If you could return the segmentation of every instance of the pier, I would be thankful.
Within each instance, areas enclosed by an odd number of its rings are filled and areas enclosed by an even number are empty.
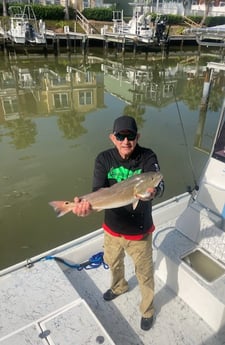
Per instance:
[[[168,53],[169,49],[175,46],[181,47],[185,45],[197,45],[197,43],[194,36],[186,35],[168,36],[167,41],[159,41],[144,37],[140,37],[136,35],[107,33],[101,34],[85,34],[74,32],[68,32],[58,33],[47,30],[45,35],[46,39],[46,44],[18,44],[11,41],[3,35],[0,36],[0,43],[1,49],[5,54],[16,53],[23,53],[27,54],[38,53],[59,55],[66,52],[71,53],[81,52],[84,55],[88,54],[89,48],[98,47],[102,47],[105,55],[107,55],[110,49],[114,49],[118,53],[124,54],[127,52],[132,52],[135,54],[138,52],[149,52],[162,51]]]

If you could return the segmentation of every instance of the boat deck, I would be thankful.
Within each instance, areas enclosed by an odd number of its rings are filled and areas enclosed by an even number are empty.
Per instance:
[[[103,250],[103,233],[101,229],[32,259],[27,266],[25,261],[0,272],[0,345],[23,345],[27,344],[38,345],[44,344],[59,345],[115,344],[120,345],[182,345],[225,345],[224,309],[225,305],[225,274],[214,282],[210,284],[195,274],[186,264],[181,262],[180,255],[194,248],[195,243],[177,229],[179,214],[184,214],[189,199],[186,195],[179,198],[175,198],[155,208],[153,214],[157,228],[153,242],[153,255],[155,267],[155,317],[152,329],[148,332],[140,330],[140,322],[141,316],[139,312],[140,293],[131,258],[126,257],[126,278],[129,284],[129,291],[110,302],[104,301],[102,294],[109,288],[110,280],[110,271],[102,266],[92,269],[79,271],[55,260],[46,260],[46,255],[61,257],[69,263],[80,263],[85,261],[95,254]],[[225,244],[225,235],[223,231],[220,240]]]
[[[166,285],[155,275],[155,319],[152,329],[147,332],[141,330],[139,308],[140,292],[130,257],[126,257],[126,277],[129,283],[129,291],[110,302],[103,301],[102,293],[109,287],[110,277],[110,272],[102,266],[95,269],[78,271],[58,263],[54,260],[47,260],[39,261],[29,268],[25,267],[14,271],[1,278],[0,298],[1,302],[0,311],[0,345],[47,344],[69,345],[80,344],[89,344],[144,345],[149,344],[160,345],[164,344],[171,345],[220,345],[225,344],[225,329],[215,332],[183,301]],[[92,241],[95,248],[101,249],[102,241],[102,234]],[[156,249],[154,249],[154,258],[156,255]],[[84,250],[85,243],[80,249]]]
[[[153,328],[147,332],[140,330],[140,321],[139,306],[140,294],[136,278],[133,270],[132,263],[127,257],[127,277],[130,289],[126,294],[122,295],[112,302],[105,302],[102,297],[102,293],[108,288],[109,277],[109,273],[102,268],[86,272],[77,272],[69,270],[65,273],[72,284],[82,297],[89,305],[116,345],[126,345],[124,344],[135,345],[149,344],[160,345],[164,344],[171,345],[198,345],[202,344],[213,345],[225,344],[225,332],[220,334],[215,335],[206,323],[178,297],[156,276],[155,283],[155,318]]]

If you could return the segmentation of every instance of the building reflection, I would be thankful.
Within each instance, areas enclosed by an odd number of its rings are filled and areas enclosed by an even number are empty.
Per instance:
[[[116,63],[106,64],[101,65],[105,76],[104,80],[107,91],[123,99],[124,101],[134,103],[140,103],[146,105],[152,105],[158,107],[162,107],[174,100],[174,91],[177,85],[179,77],[177,68],[173,69],[165,69],[157,65],[159,64],[145,65],[141,65],[137,67],[129,67],[123,68],[122,64]]]
[[[1,98],[0,107],[0,117],[0,121],[16,120],[20,117],[19,108],[19,102],[17,92],[17,84],[12,72],[5,71],[1,71],[0,74],[0,100]]]
[[[10,71],[0,71],[0,115],[0,120],[3,121],[15,120],[21,117],[43,115],[53,115],[73,111],[76,113],[88,113],[96,109],[104,107],[104,81],[103,76],[91,71],[85,71],[79,70],[70,66],[67,66],[64,73],[58,73],[47,67],[32,70],[24,69],[12,66]]]
[[[141,128],[146,106],[160,108],[182,101],[188,105],[190,110],[198,109],[201,102],[205,77],[207,73],[206,65],[200,65],[199,60],[189,63],[178,62],[166,65],[156,61],[148,64],[140,63],[129,65],[122,62],[91,58],[88,63],[75,65],[51,64],[38,67],[19,67],[17,63],[0,71],[0,123],[7,127],[13,128],[13,122],[17,121],[17,129],[20,124],[24,127],[25,119],[32,122],[32,118],[41,117],[58,116],[58,125],[67,139],[76,138],[86,132],[82,124],[86,115],[105,107],[104,100],[104,92],[106,91],[117,98],[125,102],[124,114],[129,114],[135,117]],[[206,116],[209,105],[207,102],[207,107],[201,107],[199,125],[196,131],[195,146],[199,149],[206,149],[202,139],[205,130]],[[214,95],[212,103],[214,112],[219,105],[224,83],[224,73],[214,79]],[[32,123],[32,133],[36,132]],[[33,138],[28,143],[35,142]],[[218,104],[214,103],[217,97]]]

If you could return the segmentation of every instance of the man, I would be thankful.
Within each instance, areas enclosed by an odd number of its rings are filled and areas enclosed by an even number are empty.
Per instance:
[[[162,195],[164,188],[164,184],[162,180],[157,188],[149,188],[150,196],[150,201],[139,201],[135,211],[131,205],[118,208],[105,210],[105,214],[103,226],[104,232],[104,260],[109,265],[112,276],[111,288],[103,294],[104,301],[110,301],[122,294],[128,291],[128,285],[124,275],[124,262],[125,252],[132,257],[135,267],[136,276],[138,280],[141,292],[142,299],[140,304],[141,320],[141,328],[144,330],[149,330],[153,322],[154,309],[153,305],[154,289],[154,285],[152,255],[152,233],[155,229],[152,218],[152,207],[151,200],[157,195]],[[109,136],[115,147],[102,152],[97,157],[95,161],[93,184],[93,192],[104,187],[108,187],[129,177],[143,172],[152,171],[160,171],[156,154],[150,149],[140,147],[138,143],[139,135],[135,119],[129,116],[121,116],[114,121],[113,131]],[[75,204],[73,211],[77,216],[87,216],[91,211],[91,204],[86,200],[81,200],[75,196],[74,200]]]

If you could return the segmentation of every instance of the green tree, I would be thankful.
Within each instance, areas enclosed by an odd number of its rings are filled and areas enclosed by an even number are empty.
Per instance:
[[[82,135],[86,133],[87,131],[82,125],[81,123],[83,122],[85,118],[83,114],[79,115],[73,111],[69,111],[71,112],[66,112],[59,115],[58,120],[58,124],[59,128],[63,133],[65,138],[68,139],[75,139]]]
[[[137,123],[139,128],[142,128],[144,124],[143,116],[145,112],[145,107],[140,104],[136,101],[135,101],[131,103],[133,104],[127,105],[125,106],[123,111],[123,115],[128,115],[134,117]]]
[[[23,149],[29,146],[34,143],[35,143],[35,138],[37,134],[36,125],[35,123],[31,121],[32,120],[27,118],[25,119],[21,118],[19,119],[14,121],[10,121],[6,122],[5,127],[9,129],[11,131],[7,133],[7,136],[10,136],[12,139],[11,144],[12,144],[18,149]]]
[[[68,0],[65,0],[65,20],[69,20],[69,9]]]
[[[205,5],[205,9],[202,20],[201,19],[200,25],[203,26],[207,17],[208,17],[210,5],[213,4],[214,0],[206,0],[204,1]]]
[[[6,0],[2,0],[3,10],[3,16],[6,17],[7,15],[7,9]]]

